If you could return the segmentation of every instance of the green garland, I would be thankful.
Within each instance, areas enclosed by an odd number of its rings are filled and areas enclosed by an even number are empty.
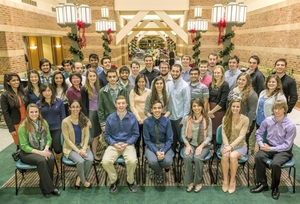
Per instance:
[[[229,56],[232,50],[234,50],[234,44],[231,42],[228,47],[226,47],[221,51],[219,53],[219,57],[222,58],[225,56]],[[221,39],[223,43],[227,40],[231,40],[235,35],[234,31],[230,31],[232,32],[226,34],[221,37]],[[228,62],[223,62],[222,65],[223,67],[227,67],[228,66]]]
[[[109,54],[111,51],[111,49],[109,47],[109,40],[107,36],[102,35],[102,40],[104,41],[102,45],[105,51],[103,52],[103,56],[109,56]]]
[[[192,40],[197,42],[196,43],[193,47],[192,50],[193,48],[194,54],[193,53],[192,57],[195,61],[194,64],[197,65],[199,60],[198,56],[200,55],[201,51],[199,49],[201,45],[201,42],[199,41],[201,38],[202,37],[200,31],[194,39]]]
[[[75,55],[79,56],[80,60],[82,61],[84,60],[84,56],[83,52],[79,49],[76,48],[72,46],[69,48],[69,52],[73,55]],[[77,41],[75,42],[78,43],[78,37],[77,33],[74,33],[68,32],[67,35],[68,38],[73,41]]]

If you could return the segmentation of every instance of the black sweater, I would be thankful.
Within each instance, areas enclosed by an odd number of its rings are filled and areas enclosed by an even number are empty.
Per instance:
[[[281,77],[281,80],[284,94],[288,102],[288,113],[290,113],[294,107],[298,99],[297,88],[295,80],[286,74]]]

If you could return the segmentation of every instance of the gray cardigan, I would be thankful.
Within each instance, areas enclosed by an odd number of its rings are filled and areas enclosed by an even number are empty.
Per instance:
[[[242,114],[248,117],[249,118],[249,122],[248,131],[251,126],[253,121],[256,117],[256,111],[257,107],[258,99],[257,93],[253,90],[251,90],[249,94],[249,96],[246,102],[244,103],[243,104],[242,110]]]

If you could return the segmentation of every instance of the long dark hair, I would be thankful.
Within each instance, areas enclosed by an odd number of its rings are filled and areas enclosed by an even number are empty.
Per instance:
[[[191,118],[193,119],[195,115],[194,116],[194,111],[192,109],[193,104],[195,103],[201,107],[202,107],[202,109],[201,114],[206,121],[206,128],[205,128],[206,130],[209,126],[209,121],[210,123],[209,117],[206,111],[205,110],[204,106],[204,102],[203,100],[199,98],[194,98],[196,99],[192,99],[191,102],[190,111],[188,115],[190,119]]]
[[[23,104],[27,103],[26,102],[25,92],[19,75],[15,73],[9,73],[4,75],[4,89],[5,89],[8,96],[8,102],[10,106],[11,107],[15,107],[13,106],[19,107],[19,104],[18,97],[20,97]],[[12,79],[13,77],[17,77],[20,83],[20,84],[17,90],[17,94],[15,93],[10,84],[8,84]]]
[[[32,74],[36,74],[38,77],[38,87],[40,87],[41,83],[41,81],[39,73],[35,70],[29,70],[27,73],[28,77],[28,81],[27,88],[29,93],[33,93],[34,91],[34,85],[33,87],[31,80],[30,82],[30,77]]]
[[[142,77],[145,81],[146,82],[147,81],[145,75],[141,74],[140,74],[136,77],[135,82],[134,92],[138,95],[140,95],[139,91],[138,82]]]
[[[55,71],[53,75],[52,81],[52,85],[54,90],[54,95],[57,96],[57,84],[55,82],[55,76],[60,74],[62,76],[63,80],[62,87],[64,95],[65,94],[66,94],[68,87],[68,86],[65,81],[65,78],[62,72],[60,71]]]
[[[164,106],[166,106],[168,101],[167,102],[167,97],[166,86],[164,78],[161,76],[156,77],[153,81],[153,82],[151,94],[150,103],[154,102],[156,100],[160,100],[158,93],[155,86],[155,83],[160,80],[163,81],[163,85],[162,94],[163,98],[162,100],[164,104]]]
[[[74,99],[74,100],[70,102],[69,107],[70,109],[72,105],[72,104],[76,102],[80,105],[81,109],[78,116],[78,124],[81,129],[82,129],[87,126],[88,119],[87,118],[82,111],[82,105],[79,100]]]
[[[50,104],[47,105],[49,105],[54,104],[56,100],[56,96],[54,90],[53,91],[53,86],[49,83],[46,82],[42,84],[40,88],[40,102],[41,106],[44,106],[48,103],[45,100],[45,96],[44,98],[43,93],[48,87],[51,90],[52,94]]]

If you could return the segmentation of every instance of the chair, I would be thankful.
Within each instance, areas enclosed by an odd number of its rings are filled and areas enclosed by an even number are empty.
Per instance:
[[[147,158],[145,153],[144,152],[144,157],[142,166],[143,170],[142,175],[142,180],[145,185],[146,179],[146,166]],[[175,163],[175,159],[176,159],[174,151],[171,149],[170,149],[172,152],[173,163],[172,164],[172,168],[174,172],[173,171],[174,175],[174,181],[177,182],[176,170]]]
[[[64,155],[62,156],[61,169],[63,180],[63,190],[65,190],[65,171],[63,167],[63,164],[69,166],[76,166],[76,163],[75,163],[71,160],[67,158]],[[95,173],[96,177],[97,184],[99,184],[99,180],[97,172],[96,165],[95,161],[93,159],[93,163],[92,165],[94,168]],[[61,144],[63,147],[64,139],[63,134],[61,132]],[[90,135],[88,144],[92,143],[91,142],[91,135]]]
[[[36,165],[30,165],[22,162],[20,158],[15,164],[16,167],[15,172],[15,181],[16,191],[16,195],[18,195],[18,192],[24,179],[25,179],[24,173],[28,170],[38,169]],[[22,175],[22,178],[19,184],[18,186],[18,177],[17,173],[19,170]]]
[[[247,154],[243,157],[245,158],[238,159],[238,162],[239,166],[242,166],[242,169],[244,173],[244,174],[246,178],[246,174],[244,169],[246,162],[247,164],[247,184],[249,188],[249,164],[248,159],[249,161],[249,155]],[[222,141],[222,125],[221,125],[217,128],[216,135],[216,144],[220,146],[223,142]],[[221,152],[221,148],[218,148],[215,155],[216,155],[218,159],[217,162],[217,168],[216,173],[215,184],[217,184],[218,176],[218,169],[220,161],[222,158]],[[248,151],[248,143],[247,145],[247,153]]]

